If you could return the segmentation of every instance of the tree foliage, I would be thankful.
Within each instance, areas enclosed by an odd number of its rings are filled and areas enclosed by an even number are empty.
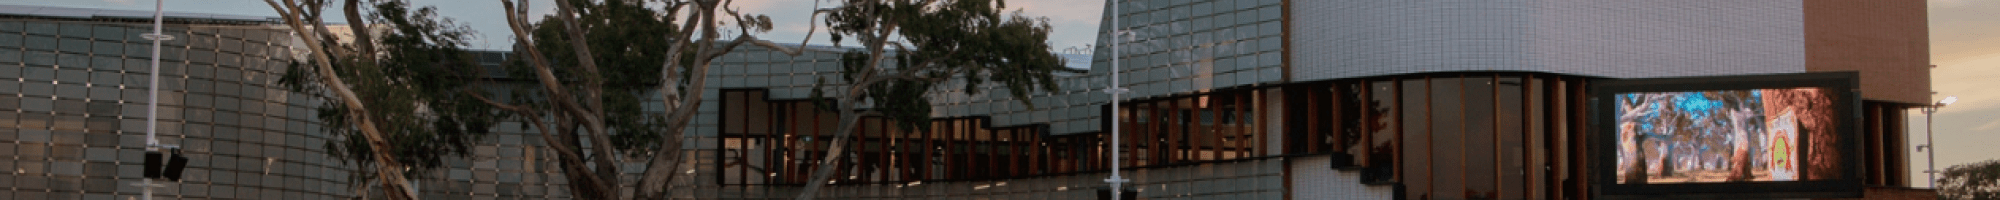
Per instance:
[[[863,49],[854,49],[843,54],[842,82],[852,85],[820,84],[850,86],[861,91],[849,93],[862,101],[874,102],[878,112],[899,122],[904,129],[927,126],[930,102],[924,95],[944,81],[955,78],[964,82],[959,89],[977,95],[989,82],[1004,85],[1011,98],[1026,99],[1033,90],[1054,91],[1056,87],[1052,73],[1062,66],[1063,59],[1051,52],[1052,48],[1046,42],[1050,28],[1045,19],[1030,18],[1016,13],[1003,16],[1004,0],[956,0],[947,1],[851,1],[827,14],[828,31],[836,44],[846,38],[854,38],[863,44]],[[884,58],[895,61],[884,66]]]
[[[971,94],[981,93],[982,88],[994,84],[1006,88],[1011,97],[1032,108],[1026,99],[1036,90],[1051,91],[1057,89],[1052,73],[1063,65],[1062,58],[1054,54],[1046,42],[1050,28],[1046,20],[1026,17],[1017,12],[1004,15],[1004,0],[848,0],[838,7],[825,11],[825,23],[835,43],[848,38],[856,39],[863,47],[843,53],[841,80],[818,80],[818,89],[811,94],[815,98],[832,100],[822,108],[839,111],[840,120],[825,158],[819,160],[822,166],[835,166],[847,153],[846,146],[861,116],[882,116],[895,120],[900,128],[909,130],[928,126],[931,102],[926,96],[954,79],[963,83],[961,90]],[[814,172],[797,199],[812,199],[833,175],[835,167],[822,167]]]
[[[1957,165],[1946,168],[1937,181],[1937,191],[1940,199],[1970,199],[1981,200],[2000,199],[2000,159]]]
[[[556,3],[557,12],[530,26],[525,11],[528,4],[502,0],[507,10],[509,26],[516,35],[518,64],[510,68],[511,79],[527,80],[540,87],[518,88],[531,91],[514,92],[532,96],[516,96],[505,102],[482,98],[487,103],[517,116],[542,137],[543,144],[556,153],[573,199],[658,199],[666,197],[666,189],[680,173],[683,133],[699,105],[710,62],[744,43],[784,49],[759,40],[749,33],[770,30],[769,17],[720,11],[732,1],[719,0],[619,1],[562,0]],[[645,114],[643,93],[657,89],[664,115]],[[734,39],[724,40],[716,24],[722,17],[734,18],[738,32]],[[619,168],[630,163],[644,163],[644,169],[636,181],[627,177],[630,171]]]
[[[294,32],[306,42],[313,57],[289,65],[278,83],[294,92],[332,96],[308,95],[326,100],[316,109],[318,117],[328,123],[324,130],[335,136],[324,145],[329,155],[369,173],[357,173],[350,176],[358,184],[380,179],[385,197],[392,199],[413,199],[415,191],[407,180],[441,166],[445,158],[463,156],[501,115],[484,104],[457,92],[469,87],[467,71],[479,71],[478,66],[463,48],[470,30],[436,14],[432,7],[413,8],[407,2],[392,0],[361,1],[344,0],[344,15],[350,22],[347,30],[356,38],[341,42],[342,35],[325,26],[323,9],[333,6],[329,0],[277,1],[266,0]]]
[[[443,159],[465,155],[480,137],[490,133],[488,128],[498,120],[499,115],[487,106],[456,92],[469,87],[466,72],[479,70],[477,65],[467,52],[461,48],[469,31],[445,21],[435,21],[434,9],[429,7],[413,9],[403,2],[383,1],[376,4],[371,19],[387,29],[378,39],[380,59],[370,60],[356,56],[340,58],[336,74],[344,79],[367,103],[371,115],[389,135],[396,161],[410,165],[413,176],[443,165]],[[330,134],[343,136],[329,140],[325,146],[329,154],[340,160],[354,162],[363,167],[371,165],[371,147],[361,140],[360,132],[351,126],[324,126]],[[315,74],[301,63],[293,63],[279,82],[295,92],[320,92],[323,83],[312,78]],[[330,124],[350,124],[346,106],[336,101],[328,101],[316,109],[319,118]]]
[[[667,57],[663,56],[672,43],[665,36],[678,33],[672,21],[675,14],[671,11],[664,12],[622,1],[591,2],[587,1],[561,1],[577,8],[579,28],[584,30],[584,41],[594,54],[592,60],[601,67],[599,72],[592,74],[575,67],[551,68],[558,80],[602,80],[602,84],[593,89],[603,91],[600,99],[604,107],[606,124],[611,131],[610,136],[617,149],[633,156],[644,151],[625,151],[634,149],[645,150],[656,147],[664,127],[664,116],[646,115],[641,106],[645,99],[641,95],[660,86],[661,81],[658,76]],[[566,34],[564,21],[546,18],[533,26],[534,47],[542,51],[552,66],[581,66],[571,40]],[[516,62],[508,67],[508,80],[534,80],[533,67],[524,62]],[[548,107],[544,96],[515,97],[516,102],[531,102],[537,107]],[[569,85],[570,90],[584,90],[581,85]]]

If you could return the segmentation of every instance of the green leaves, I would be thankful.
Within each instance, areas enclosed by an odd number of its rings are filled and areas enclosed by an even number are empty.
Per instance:
[[[1004,2],[993,0],[946,0],[942,1],[852,1],[830,13],[825,21],[836,41],[848,37],[857,38],[871,50],[880,47],[891,64],[871,64],[871,51],[853,50],[843,54],[843,81],[850,84],[872,83],[864,86],[863,101],[873,103],[877,112],[903,123],[904,128],[921,128],[929,118],[931,102],[925,95],[948,80],[960,80],[964,82],[958,89],[972,95],[979,95],[988,84],[999,84],[1012,97],[1032,108],[1029,92],[1057,90],[1052,73],[1062,67],[1063,59],[1052,52],[1046,41],[1051,27],[1045,18],[1029,18],[1018,12],[1003,16]],[[878,82],[870,82],[871,78],[885,79]],[[884,35],[884,30],[892,31],[892,35]],[[901,39],[892,43],[888,38]]]
[[[570,91],[602,90],[603,118],[616,147],[621,150],[638,149],[642,151],[621,151],[630,154],[640,154],[657,147],[666,124],[664,116],[647,115],[641,105],[647,103],[641,94],[661,86],[659,74],[667,53],[672,44],[667,37],[676,33],[679,26],[672,21],[674,15],[624,1],[566,1],[579,10],[578,27],[584,31],[584,40],[601,71],[597,74],[589,74],[579,66],[580,61],[571,42],[575,39],[565,32],[563,21],[551,19],[538,22],[532,32],[536,46],[549,60],[559,80],[576,81],[598,79],[603,81],[602,88],[569,88]],[[516,98],[517,102],[548,106],[548,98],[578,98],[576,102],[590,102],[579,95],[572,97],[554,97],[545,95]],[[509,79],[534,80],[532,66],[513,65]],[[568,87],[587,87],[586,84],[572,84]]]
[[[337,76],[361,98],[367,110],[356,113],[341,101],[330,98],[316,110],[318,117],[331,125],[323,127],[331,134],[338,135],[323,145],[332,157],[364,167],[374,166],[373,147],[365,141],[362,131],[353,126],[358,115],[369,115],[384,133],[395,161],[408,165],[410,171],[420,172],[442,167],[444,158],[464,156],[479,139],[491,133],[487,128],[504,117],[488,106],[462,93],[470,88],[480,68],[468,52],[462,49],[470,30],[435,15],[434,7],[414,8],[402,1],[375,1],[368,19],[384,29],[374,42],[380,52],[372,52],[373,60],[364,57],[361,49],[328,41],[328,47],[346,49],[347,55],[330,55]],[[292,63],[278,83],[294,93],[322,94],[327,84],[305,63]],[[370,179],[371,173],[355,173],[355,179]],[[404,173],[413,176],[425,173]]]

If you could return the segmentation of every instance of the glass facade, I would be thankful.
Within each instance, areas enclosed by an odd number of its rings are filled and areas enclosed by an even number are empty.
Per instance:
[[[1331,154],[1352,159],[1336,159],[1332,165],[1338,169],[1359,170],[1363,184],[1401,184],[1408,199],[1559,199],[1580,197],[1580,187],[1551,184],[1580,180],[1582,171],[1565,171],[1581,157],[1557,153],[1582,148],[1569,142],[1582,138],[1579,124],[1565,123],[1582,119],[1581,115],[1549,115],[1580,110],[1585,105],[1566,99],[1581,98],[1586,78],[1538,73],[1433,73],[1294,84],[1285,86],[1287,107],[1300,109],[1287,109],[1287,154]]]
[[[138,36],[151,31],[150,24],[103,21],[71,21],[12,18],[0,20],[0,158],[0,199],[124,199],[139,196],[140,188],[129,185],[140,181],[145,143],[148,85],[150,42]],[[159,85],[158,138],[162,144],[181,146],[190,159],[184,179],[155,191],[158,198],[185,199],[333,199],[351,195],[342,163],[325,157],[320,147],[328,135],[321,133],[306,94],[287,92],[275,83],[289,59],[287,31],[263,26],[170,23],[163,32],[178,39],[163,42]]]

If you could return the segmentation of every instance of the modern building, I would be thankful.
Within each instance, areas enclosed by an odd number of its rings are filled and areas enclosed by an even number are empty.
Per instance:
[[[146,143],[146,123],[152,41],[139,37],[152,31],[152,12],[0,5],[0,170],[0,199],[128,199],[140,195],[141,188],[132,185],[141,181]],[[180,146],[190,159],[183,181],[158,189],[156,197],[169,199],[337,199],[349,196],[356,190],[347,186],[349,166],[327,157],[320,145],[330,136],[322,131],[313,109],[319,104],[304,94],[289,92],[277,85],[277,77],[292,60],[290,31],[263,17],[167,12],[164,33],[178,38],[166,41],[161,49],[158,136],[162,144]]]
[[[1107,176],[1111,153],[1118,153],[1137,196],[1150,199],[1590,199],[1594,185],[1589,173],[1590,159],[1589,138],[1608,136],[1588,133],[1587,90],[1596,81],[1642,78],[1843,72],[1860,73],[1860,177],[1870,198],[1929,193],[1909,188],[1904,110],[1931,103],[1924,1],[1571,1],[1567,0],[1464,2],[1232,0],[1135,0],[1107,2],[1098,47],[1119,43],[1120,55],[1100,47],[1089,59],[1088,69],[1062,73],[1061,89],[1018,101],[995,93],[937,92],[931,130],[896,130],[877,120],[865,120],[853,153],[838,166],[818,166],[832,114],[813,110],[807,98],[812,80],[837,73],[834,51],[792,56],[756,50],[731,54],[715,78],[695,134],[701,137],[697,188],[683,191],[692,198],[784,198],[795,194],[813,168],[840,167],[835,184],[820,194],[829,198],[884,199],[989,198],[1000,199],[1095,199]],[[1120,85],[1133,91],[1119,110],[1109,110],[1108,77],[1112,70],[1121,70]],[[1124,126],[1123,151],[1111,152],[1108,130],[1114,122]],[[1113,30],[1131,30],[1129,40],[1111,40]]]
[[[1121,155],[1130,189],[1144,199],[1591,199],[1589,138],[1587,91],[1593,82],[1640,78],[1839,72],[1860,73],[1862,179],[1871,198],[1929,192],[1910,189],[1904,111],[1931,102],[1924,2],[1851,0],[1614,2],[1571,0],[1448,2],[1258,0],[1133,0],[1107,2],[1098,46],[1122,48],[1118,55],[1103,47],[1090,55],[1067,55],[1073,70],[1058,72],[1060,90],[1035,92],[1030,99],[1012,99],[1000,92],[967,93],[955,82],[934,93],[931,129],[899,130],[878,119],[865,119],[849,154],[837,166],[818,166],[834,122],[833,114],[814,109],[809,98],[815,79],[838,80],[840,48],[812,46],[795,56],[750,46],[724,56],[710,76],[701,110],[690,131],[691,175],[673,191],[677,199],[761,199],[793,197],[814,168],[837,167],[841,173],[820,196],[838,199],[1098,199],[1114,153]],[[138,164],[142,150],[147,42],[136,35],[149,30],[143,13],[8,5],[0,8],[0,81],[0,121],[0,167],[0,196],[21,199],[120,199],[137,194]],[[319,145],[328,138],[311,112],[317,102],[273,85],[288,58],[286,33],[266,18],[170,13],[168,33],[183,39],[170,41],[163,56],[162,141],[185,146],[194,154],[188,179],[169,188],[174,198],[259,199],[331,199],[357,196],[344,177],[352,168],[325,157]],[[426,199],[559,199],[567,196],[551,154],[517,125],[502,124],[494,140],[420,185]],[[1128,97],[1115,100],[1105,93],[1111,70],[1119,70]],[[1114,122],[1123,127],[1123,151],[1110,151],[1109,132]],[[482,64],[497,65],[510,58],[502,52],[479,53]],[[1128,40],[1112,40],[1112,30],[1131,30]]]

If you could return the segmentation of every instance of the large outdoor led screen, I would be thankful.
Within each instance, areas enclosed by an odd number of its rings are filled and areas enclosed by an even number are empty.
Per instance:
[[[1852,125],[1858,93],[1854,91],[1855,73],[1812,73],[1807,74],[1615,80],[1598,82],[1592,89],[1593,126],[1594,174],[1603,194],[1610,197],[1625,195],[1665,195],[1692,196],[1715,195],[1777,197],[1838,197],[1859,195],[1859,182],[1854,169]]]

